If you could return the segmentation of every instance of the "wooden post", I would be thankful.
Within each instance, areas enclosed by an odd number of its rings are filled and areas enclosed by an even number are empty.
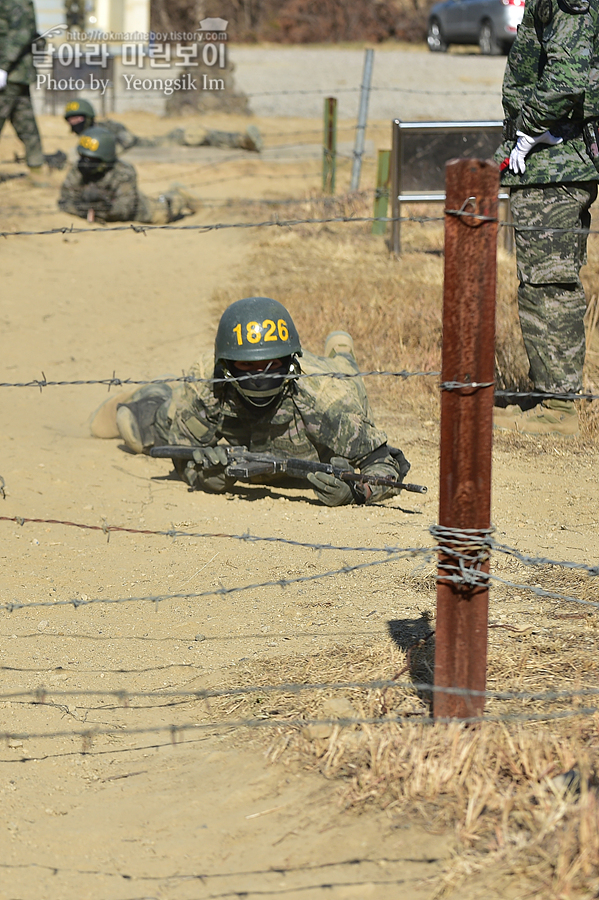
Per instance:
[[[440,485],[439,525],[451,532],[441,532],[438,570],[435,675],[435,687],[485,691],[486,679],[488,612],[488,585],[470,584],[460,575],[455,552],[462,555],[461,565],[470,574],[489,572],[488,553],[477,544],[490,527],[493,387],[494,373],[496,265],[499,168],[493,162],[478,160],[451,160],[446,166],[445,260],[443,319]],[[435,692],[434,699],[434,718],[480,716],[484,710],[484,697]],[[444,579],[457,576],[456,582]]]
[[[401,231],[400,227],[401,205],[399,198],[402,188],[402,180],[401,176],[402,160],[401,123],[397,118],[392,123],[391,177],[391,219],[392,217],[390,248],[395,257],[399,257],[401,250]]]
[[[390,166],[391,150],[379,150],[377,161],[377,174],[374,205],[374,218],[387,217],[390,182]],[[372,227],[372,234],[380,235],[385,234],[387,223],[374,221]]]
[[[336,165],[337,135],[337,102],[336,98],[330,97],[324,99],[324,128],[323,151],[323,193],[335,194]]]

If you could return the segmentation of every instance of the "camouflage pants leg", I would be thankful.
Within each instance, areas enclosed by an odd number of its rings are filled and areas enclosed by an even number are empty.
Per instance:
[[[514,222],[519,283],[518,299],[521,327],[530,365],[530,375],[536,389],[548,392],[575,392],[581,390],[585,348],[584,316],[586,309],[585,293],[579,276],[580,269],[586,262],[587,236],[573,231],[590,227],[590,207],[597,196],[597,184],[590,182],[533,185],[512,189],[511,205]],[[566,230],[557,233],[543,228]]]
[[[187,206],[184,196],[176,190],[170,190],[156,198],[151,198],[139,192],[136,214],[136,221],[157,225],[166,224],[183,218]]]
[[[7,118],[25,147],[27,166],[32,167],[38,167],[43,165],[44,161],[40,136],[35,118],[31,100],[29,85],[18,84],[9,82],[4,90],[0,92],[0,133]]]

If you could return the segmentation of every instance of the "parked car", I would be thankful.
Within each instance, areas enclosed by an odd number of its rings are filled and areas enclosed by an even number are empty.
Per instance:
[[[443,0],[431,7],[428,23],[427,45],[432,52],[446,52],[450,44],[478,44],[483,55],[497,55],[508,52],[515,38],[518,26],[522,20],[524,10],[525,0]]]

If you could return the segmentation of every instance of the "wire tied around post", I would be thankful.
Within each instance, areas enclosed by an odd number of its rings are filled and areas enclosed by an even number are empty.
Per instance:
[[[428,529],[437,542],[435,550],[447,558],[456,561],[453,565],[442,562],[443,570],[448,570],[454,574],[439,574],[438,580],[473,586],[482,586],[487,584],[489,575],[481,570],[482,565],[488,561],[493,544],[492,535],[496,529],[492,527],[480,529],[465,529],[455,528],[434,524]]]

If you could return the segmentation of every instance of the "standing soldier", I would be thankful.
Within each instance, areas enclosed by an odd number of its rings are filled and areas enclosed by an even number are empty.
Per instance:
[[[589,0],[527,0],[522,23],[507,62],[503,86],[505,142],[498,150],[496,159],[510,158],[502,183],[511,186],[511,205],[515,228],[519,288],[518,297],[520,320],[535,392],[552,394],[581,392],[585,348],[584,315],[586,310],[585,293],[578,273],[586,261],[587,236],[580,231],[590,227],[590,207],[596,198],[599,169],[596,128],[599,121],[599,3]],[[494,409],[494,427],[532,434],[558,434],[566,436],[578,434],[578,414],[572,400],[545,398],[530,410],[517,405]]]
[[[32,0],[0,0],[0,132],[7,118],[11,122],[19,138],[25,146],[27,164],[34,184],[44,162],[40,137],[33,110],[30,93],[30,85],[35,82],[35,72],[32,53],[32,45],[38,37],[34,9]]]

